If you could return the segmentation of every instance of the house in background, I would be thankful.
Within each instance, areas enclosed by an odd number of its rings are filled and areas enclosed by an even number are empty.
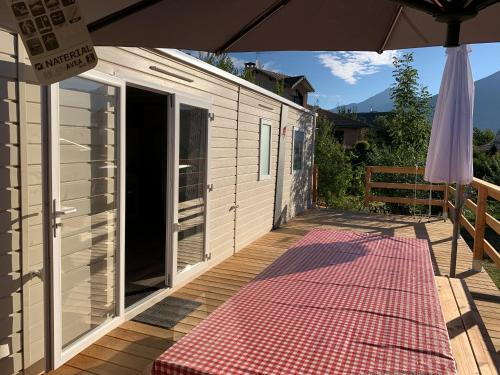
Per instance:
[[[255,84],[272,92],[274,92],[295,103],[305,107],[307,107],[308,93],[316,91],[304,75],[296,76],[289,76],[282,73],[266,70],[260,67],[258,63],[249,62],[245,64],[245,70],[251,74],[255,79]]]
[[[310,106],[311,109],[316,111],[319,117],[325,117],[334,124],[334,136],[344,148],[353,148],[355,144],[363,138],[363,132],[371,127],[369,124],[347,116],[323,109],[316,106]]]

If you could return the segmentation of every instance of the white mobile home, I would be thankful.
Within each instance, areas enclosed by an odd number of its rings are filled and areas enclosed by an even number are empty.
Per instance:
[[[306,208],[309,204],[313,153],[314,115],[306,109],[281,97],[177,51],[108,47],[98,48],[99,64],[95,70],[49,87],[40,87],[36,82],[18,35],[0,31],[0,374],[37,374],[59,366],[110,330],[144,310],[180,286]]]

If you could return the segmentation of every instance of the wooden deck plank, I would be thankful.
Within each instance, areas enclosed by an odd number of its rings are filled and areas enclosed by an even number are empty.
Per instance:
[[[166,348],[164,345],[163,348],[154,348],[137,343],[124,340],[114,337],[107,335],[102,338],[95,343],[100,346],[101,346],[118,351],[135,355],[146,359],[153,360],[157,358]]]
[[[185,335],[182,334],[178,334],[168,329],[163,328],[146,324],[133,321],[127,321],[120,326],[124,328],[133,331],[164,339],[171,341],[177,341]]]
[[[117,328],[106,335],[106,337],[116,338],[127,341],[133,343],[138,343],[144,346],[164,351],[172,345],[173,345],[174,341],[168,340],[154,336],[149,335],[145,333],[139,332],[133,330],[129,330],[124,328]]]
[[[92,373],[73,367],[66,364],[54,371],[47,373],[50,375],[93,375]]]
[[[58,375],[87,374],[101,375],[149,372],[150,361],[181,338],[280,256],[294,243],[310,230],[316,228],[340,230],[351,230],[395,236],[402,236],[426,239],[429,243],[443,310],[450,331],[452,349],[460,370],[459,375],[496,373],[491,370],[498,358],[500,347],[500,293],[487,273],[470,273],[472,253],[463,240],[459,241],[457,273],[474,298],[474,304],[468,304],[456,281],[449,282],[447,278],[438,276],[448,274],[451,240],[451,222],[438,219],[415,218],[402,216],[343,212],[328,210],[313,210],[296,218],[275,231],[268,233],[238,252],[232,257],[212,268],[173,293],[172,296],[201,303],[195,309],[187,313],[170,330],[132,321],[127,322],[109,333],[92,346],[54,373]],[[484,337],[488,339],[492,358],[488,363],[481,341]],[[484,331],[475,328],[482,318]],[[471,342],[482,350],[472,349]],[[99,348],[104,348],[104,353],[95,352]],[[122,369],[129,372],[115,372]]]
[[[94,344],[82,351],[82,354],[86,355],[86,356],[104,361],[139,372],[141,372],[150,364],[151,360],[137,355],[103,346],[96,344]]]
[[[96,375],[114,375],[118,374],[123,375],[134,375],[139,374],[143,371],[138,371],[123,367],[107,361],[102,360],[87,356],[81,353],[75,357],[69,360],[68,363],[69,365],[78,369],[84,370]]]
[[[452,289],[460,314],[464,327],[472,348],[476,362],[482,375],[493,375],[497,374],[495,365],[490,355],[491,347],[488,347],[481,332],[484,328],[476,308],[471,304],[464,288],[464,282],[459,279],[449,279],[450,285]]]
[[[481,374],[474,359],[474,354],[460,316],[460,312],[456,303],[452,288],[447,278],[443,277],[436,277],[436,282],[438,289],[443,314],[448,330],[452,350],[456,363],[458,374],[465,375]]]

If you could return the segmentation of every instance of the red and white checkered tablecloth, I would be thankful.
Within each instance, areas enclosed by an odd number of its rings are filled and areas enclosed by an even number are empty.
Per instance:
[[[314,230],[310,232],[258,276],[154,362],[153,375],[246,374],[361,374],[366,375],[399,374],[436,374],[443,375],[456,373],[447,331],[440,307],[427,241],[410,238],[391,237],[343,231]]]

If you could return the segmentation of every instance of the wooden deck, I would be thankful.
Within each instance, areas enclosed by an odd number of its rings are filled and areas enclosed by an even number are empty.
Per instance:
[[[469,272],[472,254],[464,241],[460,240],[457,267],[458,279],[450,279],[441,276],[448,273],[452,224],[436,218],[430,220],[399,216],[386,216],[339,212],[328,210],[312,210],[288,223],[278,230],[269,233],[175,292],[172,296],[197,301],[200,305],[169,330],[132,321],[127,322],[113,331],[72,359],[65,365],[53,373],[57,375],[76,374],[91,374],[104,375],[148,373],[154,359],[198,324],[207,316],[265,268],[301,237],[311,229],[319,227],[341,230],[352,230],[398,236],[407,236],[425,239],[429,241],[443,313],[447,323],[452,346],[460,374],[496,374],[500,361],[500,293],[486,272],[477,273]]]

